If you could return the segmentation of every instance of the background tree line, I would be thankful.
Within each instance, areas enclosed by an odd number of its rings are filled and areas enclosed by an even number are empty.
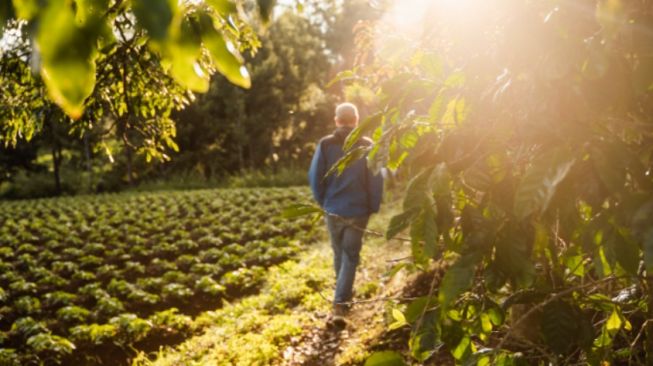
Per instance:
[[[317,1],[278,6],[271,12],[269,22],[263,17],[253,17],[246,22],[233,15],[225,23],[238,23],[224,25],[231,33],[227,37],[238,49],[235,53],[247,69],[247,80],[234,79],[233,70],[240,77],[237,65],[213,75],[206,86],[206,93],[195,93],[202,80],[190,84],[177,81],[174,67],[166,69],[166,60],[151,43],[151,32],[136,25],[131,9],[121,8],[120,1],[111,1],[109,9],[116,8],[111,20],[113,41],[107,41],[96,61],[96,81],[92,93],[85,99],[83,112],[73,118],[50,98],[42,77],[34,71],[33,38],[30,22],[10,20],[5,27],[0,63],[1,89],[0,194],[6,197],[32,197],[81,192],[114,191],[146,181],[192,181],[196,183],[221,181],[225,176],[255,170],[271,174],[302,169],[310,157],[315,140],[332,129],[332,107],[344,97],[339,88],[324,88],[337,71],[352,67],[354,54],[353,29],[360,20],[378,17],[365,1]],[[236,3],[238,15],[252,14],[257,4],[251,2]],[[187,18],[201,23],[203,14],[201,10],[188,10]],[[201,56],[197,61],[208,69],[216,67],[207,64]],[[194,52],[192,46],[182,46],[179,52]],[[373,97],[364,94],[360,102],[370,103]],[[353,89],[347,96],[356,99],[360,93]],[[291,180],[304,179],[299,171]],[[197,75],[184,75],[192,79]]]

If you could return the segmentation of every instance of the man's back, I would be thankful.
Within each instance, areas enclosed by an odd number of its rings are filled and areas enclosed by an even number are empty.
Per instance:
[[[372,175],[367,167],[365,159],[358,159],[340,174],[332,174],[327,177],[323,177],[332,165],[344,156],[343,145],[347,135],[352,131],[351,127],[340,126],[333,134],[320,140],[309,172],[309,179],[314,196],[317,202],[329,213],[345,217],[353,217],[369,215],[378,211],[382,194],[383,180],[380,175]],[[371,146],[371,141],[364,138],[359,140],[357,146]]]

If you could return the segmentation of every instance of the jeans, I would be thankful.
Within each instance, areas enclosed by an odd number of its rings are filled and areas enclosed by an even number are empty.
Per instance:
[[[329,215],[327,215],[326,222],[334,255],[334,266],[336,277],[336,287],[334,301],[335,304],[352,301],[352,290],[357,266],[360,260],[360,252],[362,245],[363,231],[367,224],[369,216],[347,218]]]

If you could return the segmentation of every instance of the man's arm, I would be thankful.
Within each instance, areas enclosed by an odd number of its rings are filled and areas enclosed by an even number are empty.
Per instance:
[[[314,198],[322,208],[324,203],[325,187],[324,176],[326,173],[326,165],[324,157],[322,155],[321,143],[318,143],[311,164],[308,175],[309,182]]]
[[[367,181],[368,185],[367,189],[369,197],[370,213],[376,213],[379,211],[382,198],[383,190],[383,177],[381,173],[374,175],[368,168],[367,171],[368,177]]]

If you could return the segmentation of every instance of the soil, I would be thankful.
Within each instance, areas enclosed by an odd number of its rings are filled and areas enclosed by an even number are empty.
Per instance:
[[[342,329],[332,323],[330,314],[314,314],[317,325],[306,328],[301,335],[293,338],[290,345],[283,352],[283,359],[280,365],[289,366],[301,365],[306,366],[346,366],[363,365],[368,355],[377,351],[393,350],[404,354],[406,362],[410,360],[408,345],[410,329],[405,327],[388,332],[386,319],[390,302],[399,303],[407,302],[411,298],[427,295],[435,276],[436,286],[442,272],[436,267],[428,271],[409,274],[404,269],[391,278],[384,276],[396,262],[396,258],[404,258],[408,256],[409,245],[400,242],[382,243],[382,250],[376,251],[373,260],[365,261],[365,251],[363,255],[364,261],[359,270],[355,288],[359,289],[374,281],[379,284],[379,290],[368,299],[355,299],[354,304],[347,317],[347,325]],[[426,363],[430,365],[454,365],[453,359],[448,351],[441,349]]]

